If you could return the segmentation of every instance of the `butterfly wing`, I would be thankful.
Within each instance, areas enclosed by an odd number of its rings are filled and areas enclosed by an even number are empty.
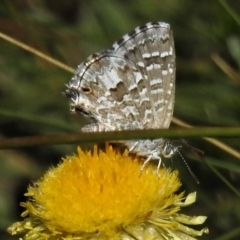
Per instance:
[[[79,112],[94,121],[103,125],[105,130],[114,130],[144,128],[167,128],[170,123],[173,109],[174,95],[175,63],[175,59],[173,41],[169,24],[159,23],[154,24],[150,23],[142,27],[136,28],[132,34],[125,35],[120,41],[114,44],[112,49],[101,52],[90,56],[86,61],[79,65],[73,78],[67,86],[66,94],[72,99],[72,111]]]
[[[113,48],[116,53],[124,56],[136,65],[136,67],[143,77],[143,79],[135,84],[136,91],[141,91],[141,103],[139,103],[139,111],[146,112],[141,124],[146,128],[168,128],[170,124],[173,112],[175,96],[175,52],[173,35],[169,24],[159,22],[157,23],[149,23],[142,27],[136,28],[133,33],[124,35],[121,40],[113,44]],[[147,89],[143,93],[142,89]]]
[[[66,93],[72,100],[72,110],[75,112],[79,112],[94,121],[104,125],[104,130],[115,130],[128,129],[131,122],[132,128],[139,128],[139,122],[142,117],[134,101],[132,101],[133,96],[130,92],[131,87],[139,76],[139,73],[133,63],[111,51],[105,51],[100,53],[92,55],[83,63],[77,69],[74,76],[68,85]],[[140,95],[136,91],[134,98],[139,99]]]

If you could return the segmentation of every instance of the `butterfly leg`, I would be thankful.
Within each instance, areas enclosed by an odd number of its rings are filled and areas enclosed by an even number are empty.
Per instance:
[[[133,146],[129,148],[129,152],[132,152],[138,144],[138,140],[137,142],[135,142]]]
[[[141,176],[144,168],[145,168],[146,164],[151,160],[152,156],[151,154],[143,163],[140,169],[140,172],[139,176]]]
[[[158,178],[159,176],[159,171],[162,161],[161,157],[159,157],[158,160],[157,172]]]
[[[128,154],[132,152],[138,144],[138,141],[136,142],[130,147],[128,145],[128,152],[126,152],[124,153],[124,157],[128,156]]]
[[[141,167],[140,172],[140,177],[142,173],[144,168],[145,168],[146,164],[152,160],[152,155],[151,155],[146,159]],[[157,175],[159,178],[159,170],[161,166],[162,161],[161,157],[158,156],[157,160],[158,160],[157,171]]]

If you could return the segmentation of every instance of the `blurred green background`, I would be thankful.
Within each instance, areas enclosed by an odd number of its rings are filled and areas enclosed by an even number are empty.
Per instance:
[[[23,1],[2,0],[0,7],[0,31],[9,35],[75,68],[90,54],[109,47],[124,34],[149,21],[163,21],[171,24],[174,33],[177,59],[177,64],[175,116],[195,126],[238,126],[240,122],[240,21],[223,6],[224,1],[158,0],[87,1],[67,0],[60,1],[52,0]],[[65,133],[79,131],[86,122],[82,117],[69,115],[69,101],[61,93],[73,75],[5,41],[0,39],[0,137],[13,137]],[[200,239],[240,239],[240,164],[239,160],[199,138],[197,139],[186,139],[189,143],[205,152],[205,161],[218,170],[222,177],[213,172],[200,158],[190,153],[189,149],[181,151],[191,168],[200,180],[199,186],[189,173],[181,158],[175,154],[170,166],[179,169],[184,191],[188,192],[197,191],[197,203],[185,210],[188,214],[207,215],[208,219],[204,225],[209,227],[210,233]],[[56,165],[63,156],[72,154],[76,149],[76,144],[35,147],[6,150],[0,150],[0,239],[19,239],[6,234],[6,228],[13,222],[19,220],[23,208],[19,207],[19,202],[24,201],[24,194],[28,185],[39,178],[49,166]],[[240,140],[235,138],[220,139],[238,151],[240,148]],[[227,4],[240,16],[240,2],[231,0]],[[225,73],[219,66],[219,59],[223,60],[228,67]]]

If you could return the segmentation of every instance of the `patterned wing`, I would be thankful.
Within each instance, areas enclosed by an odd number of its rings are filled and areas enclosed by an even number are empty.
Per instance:
[[[105,51],[100,53],[92,55],[85,62],[78,66],[74,76],[67,86],[66,95],[72,98],[71,110],[75,112],[80,113],[85,116],[102,125],[101,130],[114,130],[129,129],[129,122],[134,128],[138,128],[142,117],[138,108],[132,100],[133,96],[129,94],[129,89],[140,73],[137,70],[134,64],[122,56],[117,55],[111,51]],[[140,96],[136,94],[135,96],[138,100]]]
[[[67,86],[66,95],[72,99],[72,110],[82,114],[103,126],[101,130],[116,130],[138,128],[167,128],[170,123],[173,109],[174,96],[175,62],[173,41],[171,31],[169,25],[164,23],[149,23],[144,26],[136,28],[132,34],[125,35],[121,41],[114,44],[112,49],[106,50],[90,56],[86,61],[79,65],[73,78]]]
[[[145,116],[142,123],[145,128],[168,128],[170,124],[173,112],[175,96],[175,53],[173,35],[169,24],[160,22],[156,23],[149,23],[142,27],[137,27],[132,33],[124,35],[121,40],[113,44],[113,48],[116,53],[124,56],[136,65],[136,67],[143,77],[140,81],[136,81],[135,85],[131,86],[131,92],[140,91],[142,96],[141,97],[142,102],[138,106],[141,112],[145,112]]]

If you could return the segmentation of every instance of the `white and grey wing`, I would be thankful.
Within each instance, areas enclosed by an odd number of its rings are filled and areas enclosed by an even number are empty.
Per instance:
[[[121,40],[113,44],[113,50],[120,55],[124,56],[136,65],[136,67],[143,77],[142,81],[136,81],[135,86],[136,91],[140,92],[141,97],[141,101],[138,106],[141,111],[145,111],[145,117],[141,120],[145,128],[168,128],[172,118],[175,95],[175,52],[173,35],[169,24],[161,22],[149,23],[141,27],[137,27],[132,33],[124,35]]]

